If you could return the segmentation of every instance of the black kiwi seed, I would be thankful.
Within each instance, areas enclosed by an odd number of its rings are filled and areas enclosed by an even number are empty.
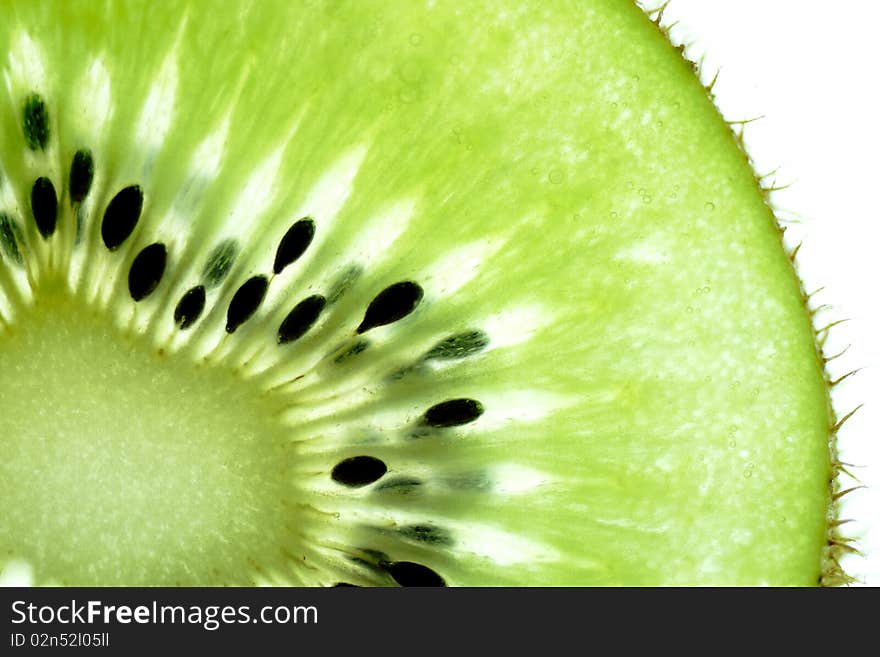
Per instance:
[[[49,119],[48,110],[42,98],[37,94],[32,94],[25,101],[23,109],[23,129],[27,146],[32,150],[45,150],[49,137]]]
[[[452,541],[451,537],[447,531],[438,527],[427,525],[411,525],[399,529],[398,532],[402,537],[414,541],[434,545],[451,545]]]
[[[343,364],[359,354],[364,352],[370,345],[369,340],[362,339],[357,341],[349,347],[337,355],[334,359],[334,363],[337,365]]]
[[[306,217],[296,222],[290,227],[281,240],[277,249],[273,268],[275,275],[280,274],[288,266],[301,257],[313,240],[315,233],[315,223],[312,218]]]
[[[218,244],[211,253],[206,263],[203,273],[203,277],[205,284],[209,287],[215,287],[221,283],[228,274],[236,258],[238,249],[236,240],[231,237]]]
[[[407,495],[416,491],[423,483],[416,479],[400,477],[383,482],[383,483],[376,487],[376,491],[383,491],[391,493],[398,493],[402,495]]]
[[[85,223],[86,213],[83,207],[80,206],[76,208],[75,216],[75,244],[79,244],[81,242],[84,223]]]
[[[363,271],[361,267],[357,265],[352,265],[342,271],[331,286],[327,296],[327,304],[331,305],[337,302],[351,287],[357,280],[362,275]]]
[[[334,583],[333,587],[356,587],[354,588],[360,587],[357,585],[345,582],[339,582],[335,584]]]
[[[284,344],[299,339],[314,325],[326,304],[325,298],[320,295],[313,295],[298,303],[288,314],[280,326],[277,339],[279,344]]]
[[[167,261],[167,249],[163,243],[154,243],[144,248],[135,258],[130,268],[128,280],[130,294],[134,301],[139,302],[148,296],[155,290],[164,274]]]
[[[23,262],[22,256],[18,246],[18,242],[21,238],[20,231],[14,219],[5,213],[0,213],[0,241],[7,256],[20,266]]]
[[[492,482],[486,472],[482,471],[462,472],[444,479],[444,483],[449,487],[458,490],[486,490],[492,486]]]
[[[437,573],[433,570],[421,564],[405,561],[401,561],[384,564],[385,571],[402,587],[445,587],[447,582]]]
[[[422,419],[423,424],[432,427],[443,428],[468,424],[479,418],[485,410],[479,401],[466,398],[458,398],[444,401],[433,406],[426,411]]]
[[[368,307],[363,320],[357,329],[357,333],[361,334],[373,328],[398,321],[413,312],[423,297],[423,290],[418,284],[411,281],[402,281],[394,284],[386,288],[375,297]]]
[[[349,487],[361,487],[377,481],[387,472],[387,466],[382,460],[369,456],[354,456],[346,459],[338,463],[331,472],[331,476],[334,481]]]
[[[176,325],[182,330],[189,328],[201,315],[205,307],[206,299],[205,287],[200,285],[190,289],[182,296],[175,309],[173,317]]]
[[[489,343],[489,337],[481,330],[473,330],[451,336],[437,343],[424,356],[424,360],[454,360],[466,358],[483,350]]]
[[[101,228],[102,238],[107,249],[113,251],[123,244],[128,237],[132,234],[139,220],[143,205],[144,195],[140,186],[134,185],[124,188],[115,195],[106,208]]]
[[[244,282],[235,293],[228,307],[226,329],[227,333],[232,334],[255,313],[264,298],[268,288],[268,280],[265,276],[259,275],[251,278]]]
[[[31,192],[31,208],[35,222],[40,233],[45,240],[55,232],[57,220],[57,195],[53,184],[48,177],[38,177],[33,185]]]
[[[386,378],[386,382],[396,382],[401,380],[407,376],[416,372],[420,369],[415,365],[410,364],[396,369],[389,374]]]
[[[85,149],[80,149],[74,154],[70,169],[69,182],[69,187],[70,199],[72,204],[79,204],[84,200],[90,191],[94,176],[94,161],[91,152]]]

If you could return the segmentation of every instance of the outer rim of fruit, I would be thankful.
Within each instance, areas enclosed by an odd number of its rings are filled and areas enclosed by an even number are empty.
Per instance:
[[[821,555],[820,575],[817,584],[824,587],[842,586],[858,582],[841,564],[842,556],[849,554],[862,554],[855,546],[856,539],[841,534],[840,527],[852,520],[841,518],[840,500],[863,486],[857,485],[845,488],[841,479],[844,474],[854,481],[859,481],[846,469],[848,465],[840,460],[838,450],[840,432],[845,423],[860,409],[860,405],[842,415],[834,405],[832,393],[835,387],[858,370],[852,370],[836,378],[832,377],[828,364],[842,354],[826,355],[825,345],[832,330],[845,320],[840,319],[819,325],[817,318],[818,311],[830,308],[827,304],[816,306],[811,299],[817,292],[808,293],[799,270],[797,256],[803,242],[790,246],[784,240],[786,228],[772,199],[773,193],[783,188],[765,184],[765,177],[758,173],[746,143],[745,128],[751,121],[729,121],[716,100],[713,89],[719,77],[720,71],[708,76],[701,62],[690,56],[691,45],[677,39],[672,33],[675,23],[664,20],[666,10],[674,0],[667,0],[656,6],[648,6],[644,0],[635,1],[668,42],[691,68],[703,87],[709,100],[727,125],[742,156],[753,173],[755,183],[774,222],[780,246],[784,250],[800,289],[803,307],[808,316],[813,335],[815,353],[823,371],[830,422],[828,437],[829,474],[826,516],[826,542]]]

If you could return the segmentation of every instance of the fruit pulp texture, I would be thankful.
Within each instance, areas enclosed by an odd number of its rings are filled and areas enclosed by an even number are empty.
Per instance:
[[[159,583],[281,581],[326,583],[365,548],[429,564],[453,584],[816,583],[827,528],[830,416],[822,367],[800,286],[750,165],[690,67],[634,5],[598,0],[584,4],[481,5],[376,3],[240,6],[241,12],[210,11],[210,5],[22,3],[10,11],[0,33],[6,59],[2,120],[2,201],[18,229],[19,262],[4,241],[2,282],[4,422],[11,423],[3,459],[15,487],[3,498],[3,558],[30,561],[39,581]],[[273,279],[259,313],[229,337],[224,329],[230,296],[252,275],[268,275],[284,232],[306,216],[315,219],[315,239],[301,259]],[[420,480],[423,495],[395,497],[380,486],[350,489],[330,477],[339,462],[367,451],[389,465],[388,479]],[[225,282],[210,290],[205,316],[185,332],[172,321],[174,305],[201,280],[212,252],[233,243],[237,256]],[[312,332],[288,346],[277,345],[278,327],[293,305],[316,293],[327,297],[348,272],[359,272]],[[424,293],[412,315],[356,337],[367,307],[385,288],[409,280]],[[107,242],[100,220],[114,195],[132,184],[144,190],[144,214],[129,240]],[[413,425],[434,405],[458,398],[478,400],[485,411],[477,421],[415,441]],[[124,285],[135,256],[152,242],[168,246],[168,270],[153,295],[137,303]],[[478,331],[488,336],[488,346],[469,358],[424,364],[422,356],[447,337]],[[38,176],[51,179],[59,195],[57,230],[35,221],[26,205]],[[95,155],[95,187],[76,209],[65,181],[81,148]],[[132,381],[106,383],[108,407],[73,382],[54,390],[48,376],[70,376],[62,371],[91,371],[88,386],[127,371]],[[32,446],[79,428],[60,453],[85,469],[78,475]],[[35,93],[46,103],[47,130],[23,130],[21,113]],[[401,529],[442,526],[448,543],[412,542]],[[105,454],[107,487],[86,466],[95,440]],[[123,476],[133,483],[126,507],[104,497]],[[107,338],[80,355],[59,336],[90,344],[79,325]],[[84,498],[71,497],[57,483],[75,480]],[[43,287],[60,276],[70,299]],[[141,425],[141,442],[127,443],[128,424]],[[239,404],[222,404],[213,393],[228,388]],[[98,559],[101,540],[116,546]],[[241,444],[225,427],[241,427]]]

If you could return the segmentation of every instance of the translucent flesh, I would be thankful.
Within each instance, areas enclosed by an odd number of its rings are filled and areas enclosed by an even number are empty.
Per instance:
[[[814,584],[826,535],[829,416],[825,383],[799,284],[747,160],[688,64],[636,6],[620,0],[536,3],[383,2],[14,3],[3,7],[0,40],[6,93],[0,99],[0,207],[20,222],[22,267],[0,252],[0,362],[34,366],[21,380],[14,366],[0,370],[0,459],[11,474],[0,483],[0,562],[27,563],[35,581],[94,583],[388,582],[350,560],[367,549],[428,565],[452,584]],[[156,500],[126,521],[110,491],[123,477],[77,476],[91,440],[85,429],[32,463],[31,420],[96,407],[90,386],[73,387],[64,406],[22,393],[81,363],[93,381],[105,377],[101,364],[122,359],[132,376],[103,414],[140,415],[144,381],[180,377],[180,405],[166,412],[193,435],[189,451],[178,451],[163,413],[142,423],[144,435],[174,468],[140,484]],[[316,238],[302,258],[275,277],[257,314],[231,337],[224,330],[229,298],[253,274],[271,274],[277,243],[294,222],[307,214],[316,220]],[[375,294],[401,279],[419,282],[426,295],[414,314],[366,334],[367,350],[340,364],[333,359],[358,341],[355,331]],[[240,252],[225,283],[208,290],[207,314],[189,331],[177,330],[171,315],[180,295],[200,282],[208,255],[225,239],[236,239]],[[212,458],[234,459],[234,486],[201,460],[222,422],[186,405],[214,404],[230,370],[237,399],[223,411],[270,441],[253,453],[227,433]],[[114,193],[132,183],[145,189],[144,214],[133,237],[112,254],[100,243],[100,217]],[[329,472],[344,457],[365,453],[385,460],[393,477],[422,481],[415,495],[372,486],[352,490],[332,482]],[[279,347],[277,328],[295,303],[312,294],[326,294],[354,268],[362,272],[303,339]],[[135,305],[125,285],[129,265],[142,247],[159,240],[169,247],[168,269],[155,293]],[[487,411],[471,424],[414,439],[419,416],[437,402],[458,397],[478,398]],[[75,245],[74,212],[63,192],[74,151],[91,148],[96,162],[94,186],[82,208],[85,236]],[[30,185],[45,175],[62,191],[58,232],[44,241],[29,214]],[[489,347],[465,359],[415,364],[438,340],[472,329],[488,334]],[[46,101],[52,131],[45,151],[27,148],[21,108],[33,92]],[[139,478],[127,427],[109,417],[95,439]],[[179,491],[160,477],[187,478],[196,470],[214,474],[186,490],[204,490],[204,501],[167,515]],[[99,359],[65,341],[96,318],[111,328],[93,330],[108,351]],[[255,472],[288,440],[294,453],[289,475],[269,482]],[[296,538],[279,535],[276,491],[299,504]],[[451,540],[439,544],[405,539],[401,527],[439,526]],[[239,518],[201,513],[214,501],[242,509]],[[216,551],[210,539],[224,533],[248,548]],[[54,474],[39,474],[55,458],[65,461]],[[267,543],[253,544],[254,526],[262,526]],[[71,497],[62,483],[87,487]],[[85,510],[70,499],[93,500]]]
[[[0,495],[4,504],[2,545],[38,564],[41,578],[60,584],[96,581],[104,584],[163,583],[191,585],[218,579],[246,585],[254,578],[250,561],[261,563],[264,571],[283,567],[283,549],[295,542],[302,520],[289,482],[293,449],[271,403],[227,372],[201,369],[197,364],[160,355],[137,340],[123,337],[103,316],[73,302],[68,295],[44,291],[31,311],[17,319],[15,330],[5,336],[0,358],[0,396],[4,412],[0,418],[4,457],[0,465]]]

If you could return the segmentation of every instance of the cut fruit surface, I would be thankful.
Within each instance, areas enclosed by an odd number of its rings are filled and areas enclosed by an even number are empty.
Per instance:
[[[20,3],[4,9],[0,28],[5,86],[0,107],[0,573],[38,583],[106,584],[489,585],[816,584],[828,533],[831,417],[826,382],[801,288],[750,165],[689,64],[637,6],[617,0],[576,3],[410,2],[307,3]]]
[[[226,371],[200,368],[189,362],[163,356],[131,336],[123,337],[116,328],[63,293],[45,294],[45,289],[25,315],[19,316],[0,353],[0,397],[7,412],[0,418],[0,435],[4,436],[4,457],[0,465],[0,496],[4,501],[4,538],[42,566],[41,575],[60,584],[83,581],[193,584],[214,579],[219,571],[238,583],[250,582],[249,560],[277,569],[296,542],[304,520],[296,490],[289,485],[296,460],[287,429],[278,421],[278,408]]]

